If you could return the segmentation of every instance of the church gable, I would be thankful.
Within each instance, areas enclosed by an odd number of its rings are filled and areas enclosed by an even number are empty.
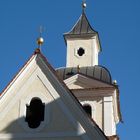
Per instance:
[[[96,79],[88,77],[84,75],[80,74],[77,74],[73,76],[65,80],[64,79],[65,84],[70,88],[68,89],[82,89],[97,88],[111,88],[111,87],[113,88],[114,86],[110,84],[106,83]]]
[[[31,58],[15,78],[4,91],[1,96],[0,105],[1,103],[0,110],[1,114],[0,119],[0,139],[4,138],[7,139],[11,139],[20,138],[25,139],[34,138],[38,137],[40,139],[47,138],[51,138],[56,139],[54,138],[69,139],[82,139],[89,140],[94,138],[97,139],[106,139],[106,138],[98,127],[92,122],[88,118],[77,101],[70,92],[64,84],[60,82],[55,74],[55,72],[49,64],[45,59],[45,57],[40,53],[36,53]],[[34,113],[36,116],[38,117],[34,117]]]

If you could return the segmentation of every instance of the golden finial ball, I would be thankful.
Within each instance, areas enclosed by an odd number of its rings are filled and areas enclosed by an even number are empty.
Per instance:
[[[37,44],[40,46],[44,43],[44,39],[41,37],[40,36],[37,40]]]
[[[87,6],[87,5],[84,1],[82,4],[83,8],[86,8]]]
[[[117,85],[117,80],[113,80],[113,84],[116,85]]]

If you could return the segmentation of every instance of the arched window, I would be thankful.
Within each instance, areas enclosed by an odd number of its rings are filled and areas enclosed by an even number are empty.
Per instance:
[[[89,104],[85,104],[84,106],[83,104],[83,108],[87,114],[91,117],[92,117],[92,108]]]
[[[31,101],[29,106],[26,106],[26,116],[25,121],[28,122],[28,126],[31,128],[36,128],[40,125],[41,121],[44,121],[44,112],[45,106],[39,98],[33,98]]]

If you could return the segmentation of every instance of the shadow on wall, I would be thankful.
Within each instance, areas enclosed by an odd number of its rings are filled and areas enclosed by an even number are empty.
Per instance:
[[[9,140],[22,140],[26,139],[35,140],[44,140],[48,139],[51,140],[55,139],[60,140],[58,139],[63,139],[68,140],[66,139],[71,139],[75,140],[75,138],[80,137],[85,137],[87,136],[83,132],[79,131],[79,126],[76,120],[72,114],[66,111],[68,109],[64,106],[62,107],[61,108],[59,103],[62,101],[59,99],[55,100],[55,101],[48,104],[43,103],[40,99],[35,97],[31,101],[29,105],[25,105],[24,116],[20,117],[13,121],[6,127],[0,132],[0,140],[4,140],[2,139]]]

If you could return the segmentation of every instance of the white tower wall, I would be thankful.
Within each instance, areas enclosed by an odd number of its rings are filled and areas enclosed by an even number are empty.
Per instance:
[[[96,37],[92,37],[94,38],[75,38],[67,39],[67,56],[66,67],[75,67],[79,66],[82,67],[87,66],[91,66],[98,65],[98,58],[99,48]],[[80,56],[78,53],[79,49],[81,49],[81,47],[84,51],[84,53]]]

